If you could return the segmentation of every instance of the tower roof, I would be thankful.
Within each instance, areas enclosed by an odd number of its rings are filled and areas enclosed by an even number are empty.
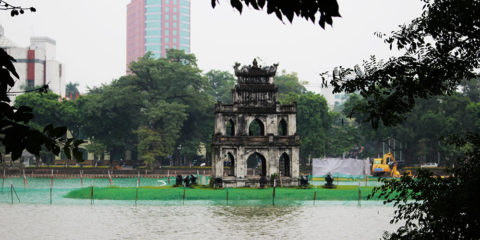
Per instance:
[[[240,79],[238,80],[245,80],[244,84],[245,83],[250,84],[263,83],[263,81],[257,81],[260,80],[264,80],[269,78],[275,76],[278,65],[279,64],[274,64],[271,66],[265,66],[263,67],[258,65],[256,59],[254,59],[252,65],[244,66],[240,68],[240,63],[235,63],[234,68],[235,75]]]

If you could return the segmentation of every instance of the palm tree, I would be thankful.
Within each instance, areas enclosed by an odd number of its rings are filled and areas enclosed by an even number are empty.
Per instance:
[[[66,96],[68,97],[72,96],[73,97],[78,96],[80,94],[78,89],[79,83],[75,83],[69,82],[68,84],[67,82],[66,89]]]

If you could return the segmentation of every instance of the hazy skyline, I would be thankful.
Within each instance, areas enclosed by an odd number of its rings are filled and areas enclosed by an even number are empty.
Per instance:
[[[262,64],[280,63],[279,70],[298,73],[300,80],[309,82],[308,89],[319,93],[321,80],[318,74],[325,71],[330,71],[336,66],[353,67],[374,54],[381,58],[386,58],[394,54],[382,40],[374,36],[374,32],[388,33],[420,14],[422,3],[418,0],[394,1],[376,0],[367,1],[339,0],[341,18],[335,18],[333,27],[327,26],[325,31],[315,24],[302,19],[295,19],[293,24],[281,22],[273,15],[251,9],[245,9],[241,15],[231,7],[229,1],[221,1],[219,5],[213,10],[209,1],[192,0],[191,11],[191,51],[197,56],[199,68],[206,72],[212,69],[224,70],[232,72],[233,63],[250,64],[254,57],[260,57]],[[66,65],[66,81],[80,83],[80,91],[85,92],[87,88],[109,83],[113,80],[125,74],[126,42],[126,6],[130,0],[74,1],[62,1],[56,0],[36,2],[23,0],[14,2],[25,6],[35,6],[38,11],[11,18],[8,11],[0,13],[0,24],[4,26],[6,36],[21,47],[28,47],[30,36],[47,36],[57,41],[57,60]]]

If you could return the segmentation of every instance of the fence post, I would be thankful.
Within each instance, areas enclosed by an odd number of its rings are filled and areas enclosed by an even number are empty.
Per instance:
[[[184,184],[184,189],[183,196],[183,200],[182,204],[184,205],[185,197],[186,190],[185,186],[185,182]]]
[[[90,195],[91,199],[91,205],[95,204],[94,203],[94,198],[93,200],[94,192],[94,188],[92,183],[91,188],[91,197]]]
[[[53,180],[54,174],[53,176],[54,172],[52,168],[51,173],[51,178],[50,185],[53,185]]]
[[[80,170],[80,174],[81,186],[83,186],[83,174],[82,170]]]
[[[226,200],[228,206],[229,195],[228,188],[226,188]]]
[[[136,192],[135,205],[136,207],[137,205],[138,195],[138,191],[139,189],[137,185]]]
[[[5,179],[6,176],[5,169],[3,169],[3,176],[2,189],[2,193],[4,191],[4,187]]]
[[[24,190],[25,188],[28,183],[28,181],[25,174],[25,170],[23,168],[23,172],[24,184]]]
[[[275,187],[276,183],[275,185],[276,181],[276,179],[274,179],[273,190],[272,201],[272,205],[275,205],[275,189],[276,185]]]
[[[361,194],[360,183],[359,181],[358,192],[358,204],[360,207],[361,203]]]
[[[314,196],[314,200],[313,198],[314,202],[314,206],[315,204],[317,193],[317,189],[315,189]]]
[[[15,195],[20,203],[20,200],[16,191],[12,183],[11,185],[11,204],[13,204],[13,193],[15,193]]]

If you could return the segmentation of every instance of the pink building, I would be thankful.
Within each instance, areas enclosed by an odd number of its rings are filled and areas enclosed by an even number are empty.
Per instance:
[[[166,49],[172,48],[184,50],[186,53],[190,53],[190,0],[131,0],[127,7],[127,57],[126,61],[127,65],[131,62],[136,60],[147,52],[152,52],[155,58],[165,57]]]

